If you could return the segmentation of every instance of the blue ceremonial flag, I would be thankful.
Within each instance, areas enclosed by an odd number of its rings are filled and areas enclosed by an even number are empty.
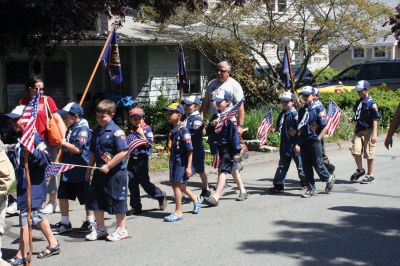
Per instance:
[[[283,63],[282,70],[283,80],[285,84],[285,88],[288,89],[291,87],[291,81],[289,65],[289,59],[287,51],[287,49],[285,49],[285,51],[283,59]]]
[[[178,90],[181,92],[180,97],[182,97],[183,91],[184,90],[188,91],[187,90],[188,86],[187,71],[186,73],[185,58],[183,48],[181,44],[180,45],[179,49],[178,62],[178,73],[177,84]]]
[[[115,28],[113,28],[111,36],[109,40],[105,45],[106,47],[103,55],[101,59],[103,60],[104,66],[105,68],[109,73],[111,81],[115,83],[116,84],[121,84],[122,82],[122,73],[120,57],[117,41],[117,34],[115,30]]]

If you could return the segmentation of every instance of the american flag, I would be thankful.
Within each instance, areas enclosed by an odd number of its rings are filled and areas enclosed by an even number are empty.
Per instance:
[[[52,163],[46,167],[45,173],[45,177],[48,178],[52,177],[67,171],[75,167],[76,166],[65,164]]]
[[[260,144],[261,146],[265,144],[266,143],[269,130],[272,128],[273,122],[273,114],[272,109],[270,106],[269,110],[258,128],[258,132]]]
[[[128,144],[128,152],[126,157],[129,157],[131,152],[138,147],[142,146],[148,143],[148,141],[141,138],[135,133],[132,133],[127,136],[126,140]]]
[[[327,136],[332,137],[334,134],[339,124],[340,118],[342,114],[342,112],[340,108],[331,100],[329,103],[327,115],[327,123],[326,128],[327,126],[326,135],[329,135]]]
[[[37,113],[37,109],[41,95],[40,96],[40,91],[38,88],[36,94],[25,108],[21,118],[22,120],[22,125],[24,126],[23,133],[21,139],[21,144],[31,153],[33,153],[34,145],[34,138],[36,130],[35,124],[36,122]]]
[[[226,125],[227,121],[229,121],[232,117],[236,116],[237,113],[243,103],[243,99],[242,99],[233,106],[227,113],[220,117],[220,118],[217,125],[216,124],[215,131],[216,133],[220,133],[222,129],[223,126]]]

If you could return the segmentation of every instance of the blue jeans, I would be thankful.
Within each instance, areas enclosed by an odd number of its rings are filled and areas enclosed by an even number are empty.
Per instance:
[[[293,159],[296,165],[298,171],[298,175],[300,180],[301,185],[306,184],[304,172],[303,170],[301,157],[299,153],[292,153],[290,156],[283,152],[280,152],[280,156],[279,165],[276,171],[274,178],[273,184],[276,185],[284,185],[284,182],[286,178],[288,170],[290,166],[291,160]]]
[[[322,154],[322,145],[320,140],[316,139],[310,139],[301,145],[301,157],[307,185],[308,189],[315,189],[315,184],[313,167],[321,179],[321,181],[327,182],[331,175],[325,166],[323,161]]]

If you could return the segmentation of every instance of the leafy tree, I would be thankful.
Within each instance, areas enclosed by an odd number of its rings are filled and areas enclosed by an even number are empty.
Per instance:
[[[392,32],[394,35],[396,39],[400,40],[400,3],[396,8],[396,14],[390,17],[389,24],[392,25]]]
[[[375,0],[295,0],[287,1],[287,5],[283,7],[278,11],[274,1],[266,0],[254,0],[243,3],[220,2],[216,5],[211,5],[204,11],[187,12],[181,7],[179,14],[168,19],[166,23],[179,23],[187,29],[189,41],[208,57],[210,51],[214,50],[214,56],[209,56],[210,61],[214,63],[220,59],[227,59],[233,62],[237,74],[246,76],[250,74],[256,66],[267,65],[270,70],[266,72],[268,84],[253,101],[272,98],[261,96],[265,94],[271,95],[277,87],[283,87],[279,72],[275,68],[275,64],[266,56],[266,52],[273,50],[278,54],[277,48],[289,44],[289,40],[295,41],[294,51],[299,61],[295,62],[303,69],[296,83],[297,87],[301,82],[307,66],[313,58],[330,45],[336,45],[343,48],[341,52],[335,55],[328,64],[351,47],[357,45],[361,45],[385,33],[384,30],[377,29],[376,25],[381,25],[391,13],[391,9]],[[253,80],[248,81],[246,92],[252,94],[259,90],[258,84],[252,85]]]

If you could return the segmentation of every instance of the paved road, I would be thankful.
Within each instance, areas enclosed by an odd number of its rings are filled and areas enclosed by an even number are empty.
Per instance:
[[[34,259],[33,265],[212,265],[400,265],[400,167],[399,150],[400,143],[396,142],[394,150],[387,152],[380,142],[377,149],[376,172],[377,182],[371,185],[351,184],[347,181],[355,167],[346,143],[342,144],[342,150],[335,144],[329,146],[328,155],[336,165],[337,183],[332,194],[320,193],[316,198],[301,199],[302,191],[297,188],[297,178],[295,168],[291,166],[286,192],[282,195],[271,195],[266,190],[270,186],[277,164],[277,154],[254,155],[242,174],[246,186],[251,195],[249,199],[243,202],[233,201],[238,193],[234,186],[227,189],[219,207],[202,209],[199,215],[191,215],[192,204],[184,204],[184,220],[176,223],[168,224],[161,221],[167,212],[173,211],[174,205],[170,203],[165,213],[157,210],[157,202],[146,197],[143,198],[144,209],[149,209],[141,216],[128,216],[128,228],[131,238],[115,243],[103,241],[88,242],[77,232],[58,237],[63,251],[60,255],[42,260]],[[16,217],[7,219],[7,227],[3,243],[3,253],[6,258],[13,256],[18,246],[18,221]],[[80,206],[74,205],[71,215],[74,227],[80,227],[84,212]],[[34,230],[34,244],[35,254],[47,244],[39,232]],[[152,175],[171,196],[173,190],[165,185],[166,173]],[[59,214],[48,215],[50,222],[55,223],[60,219]],[[199,177],[194,177],[189,184],[196,187],[199,183]],[[110,228],[115,227],[114,220],[110,215],[107,224]],[[317,183],[318,189],[322,193],[325,183]],[[215,182],[216,178],[215,172],[210,178],[211,182]],[[195,188],[196,193],[200,193],[199,189]]]

